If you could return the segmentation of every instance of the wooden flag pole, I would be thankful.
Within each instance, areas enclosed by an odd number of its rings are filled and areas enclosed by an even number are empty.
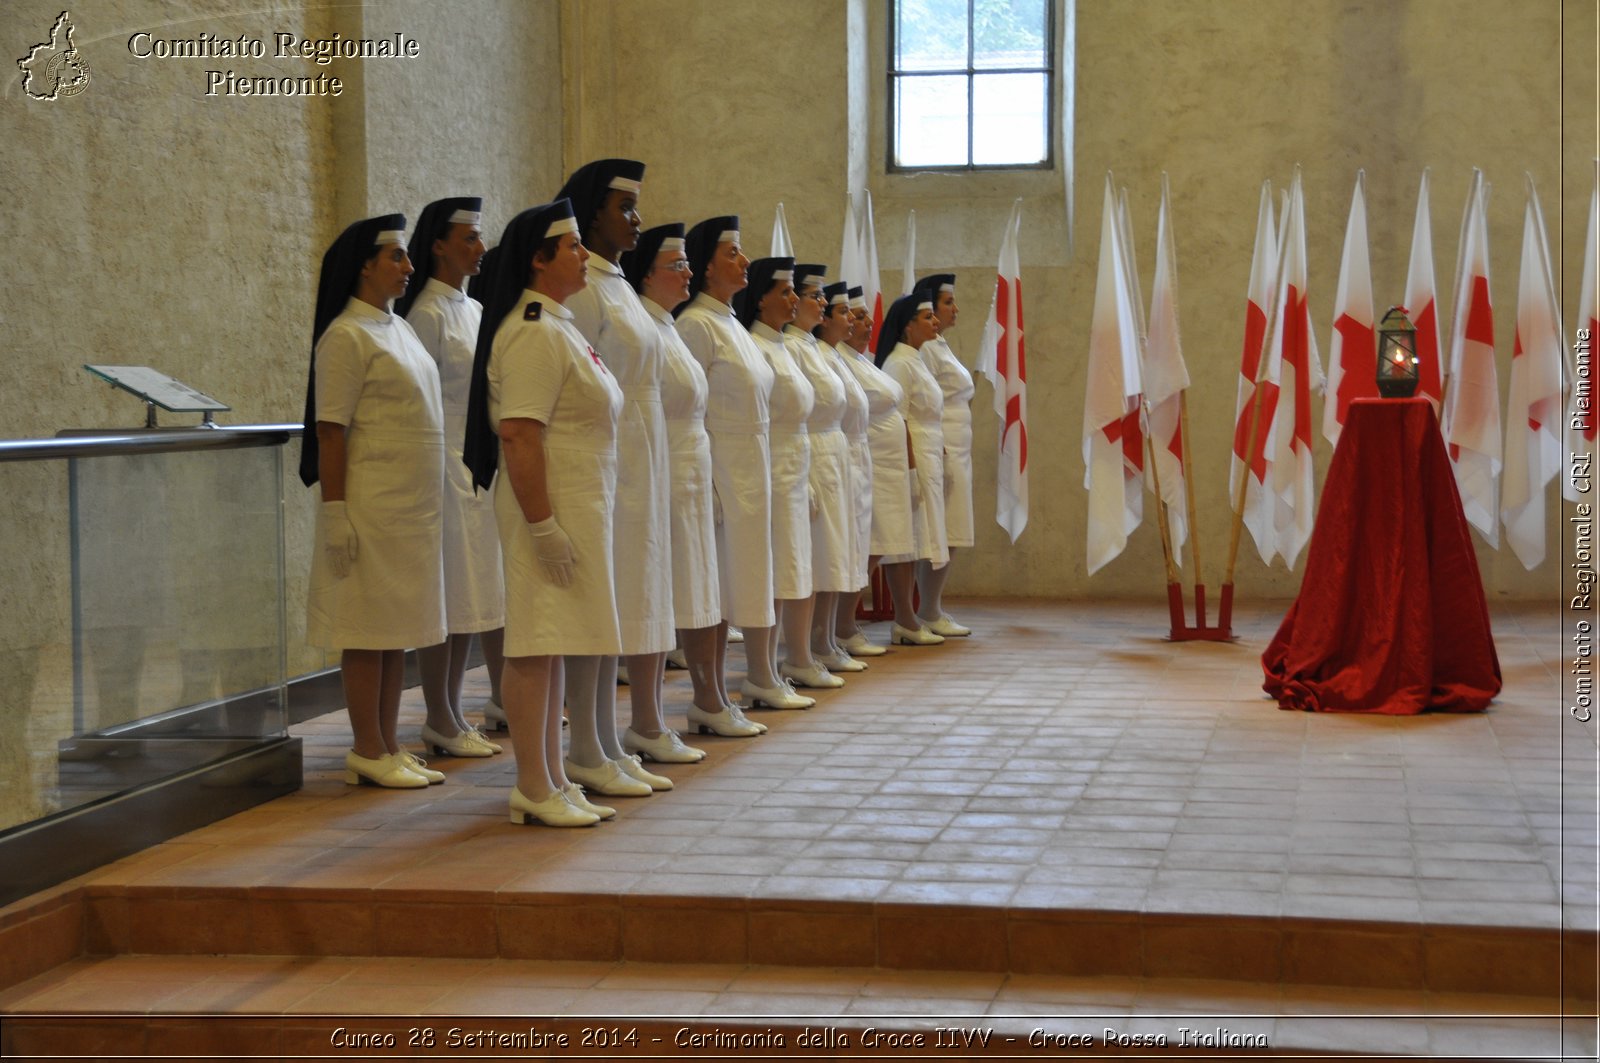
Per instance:
[[[1187,413],[1186,389],[1179,392],[1179,421],[1182,444],[1181,462],[1184,475],[1186,510],[1193,576],[1195,585],[1196,628],[1206,630],[1206,614],[1205,589],[1199,542],[1199,531],[1191,459],[1192,440]]]
[[[1181,587],[1173,553],[1167,507],[1162,492],[1159,470],[1156,460],[1153,435],[1149,428],[1149,406],[1147,401],[1141,400],[1147,452],[1157,506],[1157,520],[1167,582],[1172,641],[1182,641],[1186,626]]]

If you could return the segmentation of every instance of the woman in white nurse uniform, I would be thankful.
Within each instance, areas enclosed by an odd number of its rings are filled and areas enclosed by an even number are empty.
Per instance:
[[[836,653],[829,638],[821,650],[832,662],[820,660],[815,645],[818,616],[829,619],[823,630],[830,632],[838,594],[856,590],[853,525],[854,506],[849,443],[843,425],[848,403],[847,388],[831,364],[838,359],[830,344],[825,350],[816,335],[828,306],[824,291],[826,267],[820,264],[796,264],[795,285],[799,300],[794,321],[784,329],[785,345],[813,389],[814,401],[806,426],[810,445],[809,487],[813,504],[810,525],[812,583],[815,597],[806,632],[800,634],[810,652],[810,668],[797,659],[789,631],[784,631],[789,656],[782,674],[798,685],[825,689],[845,683],[831,670],[860,671],[865,667]]]
[[[656,739],[667,730],[660,708],[665,655],[674,645],[671,560],[670,473],[666,425],[660,391],[662,354],[659,333],[619,265],[622,254],[637,245],[641,227],[637,208],[645,167],[640,161],[612,158],[587,163],[572,174],[557,196],[571,200],[588,254],[588,286],[567,301],[573,321],[614,375],[625,396],[618,427],[618,477],[613,536],[617,605],[629,681],[632,731]],[[585,656],[569,659],[567,774],[591,791],[610,796],[641,797],[672,788],[672,780],[643,768],[639,756],[625,749],[616,726],[617,659]]]
[[[693,704],[721,707],[728,702],[716,656],[721,609],[712,496],[712,456],[705,421],[708,393],[706,374],[679,336],[671,312],[688,299],[690,275],[683,223],[671,223],[643,232],[635,249],[621,256],[625,275],[653,319],[661,342],[661,399],[666,420],[671,484],[670,497],[674,621],[694,688]],[[702,759],[705,752],[688,746],[669,728],[653,738],[630,729],[622,736],[625,749],[663,763],[682,763]]]
[[[563,303],[584,287],[587,258],[569,202],[562,200],[518,213],[505,230],[485,298],[484,325],[477,345],[464,455],[479,487],[493,486],[507,588],[504,700],[517,766],[517,783],[510,797],[511,820],[522,824],[531,816],[550,826],[586,826],[616,814],[613,809],[591,803],[563,770],[560,721],[565,655],[615,655],[622,645],[613,587],[611,528],[616,476],[616,423],[623,404],[621,388],[575,327]]]
[[[389,310],[413,272],[404,240],[405,217],[397,214],[359,221],[346,229],[325,254],[319,279],[300,471],[306,486],[322,483],[308,600],[307,640],[313,645],[341,650],[341,673],[354,742],[345,759],[347,783],[421,789],[445,777],[399,746],[397,727],[405,648],[439,643],[445,635],[441,541],[444,459],[443,415],[437,368],[409,325]]]
[[[904,411],[912,449],[913,526],[916,544],[912,553],[885,555],[883,559],[897,617],[891,628],[891,643],[909,645],[935,645],[945,640],[921,624],[911,603],[915,561],[926,560],[938,568],[948,563],[943,501],[943,394],[920,356],[920,348],[937,334],[931,298],[915,293],[896,300],[887,313],[878,340],[876,364],[899,384],[905,395]]]
[[[774,383],[769,398],[769,438],[774,609],[793,654],[809,660],[809,623],[812,604],[810,529],[809,441],[806,423],[815,399],[812,390],[787,347],[780,330],[793,319],[798,301],[793,288],[793,257],[772,257],[751,262],[748,285],[737,297],[733,308],[773,372]],[[753,708],[810,708],[815,699],[796,693],[786,673],[778,668],[777,627],[768,632],[746,632],[747,676],[740,689]],[[791,640],[797,632],[801,640],[797,649]]]
[[[740,625],[749,634],[774,627],[768,435],[768,401],[774,377],[762,354],[734,316],[730,301],[746,286],[749,261],[741,250],[737,216],[718,216],[699,222],[685,236],[685,250],[690,266],[690,301],[676,309],[678,333],[706,375],[708,392],[705,425],[710,441],[713,475],[713,509],[722,618],[715,641],[716,686],[721,704],[703,704],[700,693],[687,711],[689,723],[703,733],[745,738],[765,732],[765,725],[748,720],[726,694],[724,675],[728,624]]]
[[[840,643],[857,632],[855,617],[859,593],[868,584],[872,504],[872,460],[868,430],[870,407],[867,395],[850,363],[856,360],[855,352],[845,345],[855,328],[846,283],[838,282],[824,286],[823,292],[826,308],[817,335],[819,356],[844,387],[844,408],[840,425],[847,442],[848,480],[845,504],[850,570],[848,589],[833,596],[833,608],[825,611],[820,604],[813,625],[813,653],[827,668],[836,673],[866,670],[867,665],[851,656]]]
[[[461,454],[473,358],[483,308],[464,291],[468,278],[478,275],[485,251],[480,229],[482,200],[478,197],[456,197],[428,203],[419,218],[411,250],[417,278],[395,305],[395,312],[407,320],[438,367],[443,398],[446,448],[443,534],[447,639],[438,645],[417,648],[427,717],[420,736],[426,749],[459,757],[486,757],[502,750],[465,719],[461,705],[463,679],[474,633],[480,638],[491,684],[491,702],[498,707],[503,645],[504,599],[498,536],[491,497],[476,493]]]
[[[954,354],[947,340],[958,316],[954,274],[944,273],[921,278],[914,289],[932,299],[939,335],[922,346],[920,354],[943,394],[944,497],[947,544],[952,556],[957,548],[971,547],[975,543],[972,497],[972,422],[971,403],[975,390],[972,375]],[[919,612],[923,626],[942,637],[963,637],[972,632],[945,613],[942,597],[951,566],[937,567],[926,561],[917,562],[917,583],[920,596]]]

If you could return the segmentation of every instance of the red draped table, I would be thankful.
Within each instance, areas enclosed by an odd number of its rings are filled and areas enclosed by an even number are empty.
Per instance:
[[[1285,709],[1408,715],[1430,710],[1482,711],[1501,689],[1501,675],[1472,541],[1433,409],[1427,400],[1354,400],[1329,470],[1298,596],[1263,656],[1264,688]]]

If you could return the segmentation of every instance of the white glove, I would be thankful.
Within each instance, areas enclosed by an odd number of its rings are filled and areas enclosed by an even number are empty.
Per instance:
[[[571,540],[553,516],[528,525],[533,537],[535,552],[548,578],[558,587],[567,587],[572,583],[575,565]]]
[[[808,495],[809,517],[813,521],[818,517],[819,511],[819,504],[817,492],[814,486],[808,484]]]
[[[720,496],[713,487],[713,499],[712,512],[714,524],[718,526],[722,525],[724,521],[723,507],[720,501]]]
[[[336,578],[341,579],[348,575],[358,552],[357,537],[353,526],[348,517],[346,501],[322,502],[321,514],[322,518],[321,529],[322,547],[327,557],[329,565]]]
[[[923,488],[920,474],[916,468],[911,468],[909,472],[910,489],[913,506],[921,506],[923,499]]]

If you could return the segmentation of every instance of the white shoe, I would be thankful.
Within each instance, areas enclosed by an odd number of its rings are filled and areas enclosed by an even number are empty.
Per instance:
[[[945,641],[943,637],[933,632],[926,627],[920,627],[915,630],[909,630],[897,624],[892,624],[890,635],[891,645],[929,646],[941,644]]]
[[[827,654],[814,654],[814,658],[831,672],[836,673],[853,673],[866,671],[869,667],[865,662],[859,661],[841,650],[837,653]]]
[[[540,801],[530,801],[515,786],[509,802],[510,822],[519,825],[526,824],[530,816],[551,827],[576,827],[591,826],[599,822],[600,816],[575,806],[563,791],[557,789]]]
[[[665,659],[665,667],[670,669],[687,670],[688,666],[685,650],[680,647],[667,652]]]
[[[888,652],[885,648],[870,641],[864,631],[858,631],[845,639],[836,641],[842,651],[854,657],[869,657],[883,655]]]
[[[465,733],[469,735],[474,742],[487,749],[491,755],[503,752],[503,747],[499,744],[490,740],[475,726],[469,724]]]
[[[723,737],[753,737],[765,732],[765,727],[744,719],[736,710],[725,710],[721,712],[711,713],[691,704],[686,711],[688,722],[700,734],[712,734]]]
[[[618,763],[608,760],[598,767],[584,767],[567,758],[564,762],[565,772],[569,779],[598,794],[615,797],[645,797],[654,792],[651,786],[624,773]]]
[[[944,638],[971,636],[971,630],[957,622],[947,614],[943,614],[932,621],[924,621],[924,628]]]
[[[570,781],[562,791],[569,802],[579,809],[594,815],[603,820],[614,818],[617,814],[616,809],[609,806],[601,805],[590,801],[579,784]]]
[[[623,748],[633,754],[638,754],[660,763],[697,763],[706,756],[705,751],[686,745],[676,731],[666,730],[654,738],[645,738],[629,727],[622,735]]]
[[[409,770],[422,777],[431,784],[439,784],[446,781],[445,774],[427,766],[426,760],[408,751],[403,750],[393,755],[401,760]]]
[[[749,719],[738,705],[730,705],[726,711],[730,712],[736,720],[745,725],[756,728],[759,734],[766,734],[770,730],[767,725],[759,721]]]
[[[616,672],[616,680],[618,685],[631,685],[627,665],[619,663]]]
[[[741,629],[730,624],[728,628],[728,633],[727,642],[730,644],[739,644],[745,641],[743,633]]]
[[[797,667],[786,662],[780,665],[780,675],[794,685],[815,689],[836,689],[845,686],[845,680],[831,674],[825,667],[815,662],[808,668]]]
[[[496,701],[491,699],[484,705],[483,710],[486,731],[509,731],[508,721],[502,706]]]
[[[449,755],[459,757],[491,757],[497,750],[488,746],[487,740],[475,740],[476,730],[462,731],[455,736],[445,737],[424,724],[421,729],[421,741],[426,750],[442,755]]]
[[[428,780],[413,771],[395,755],[389,754],[379,758],[363,758],[350,749],[345,757],[345,782],[350,785],[358,785],[363,782],[387,788],[423,789],[429,785]]]
[[[815,699],[797,693],[784,682],[772,688],[763,688],[755,685],[747,679],[741,682],[740,692],[747,700],[751,708],[759,706],[775,709],[807,709],[815,705]]]
[[[639,755],[628,755],[612,762],[617,765],[624,774],[637,781],[645,783],[654,791],[658,792],[672,790],[674,785],[672,779],[654,773],[644,768]]]

